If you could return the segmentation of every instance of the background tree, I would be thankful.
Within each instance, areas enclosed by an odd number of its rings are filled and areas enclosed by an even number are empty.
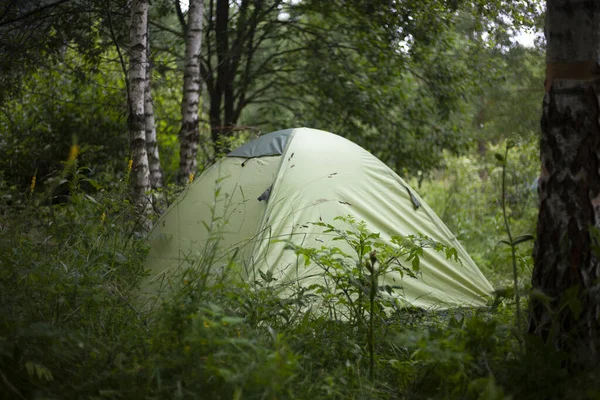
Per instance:
[[[425,170],[439,164],[442,149],[458,152],[464,149],[469,140],[462,133],[460,113],[466,99],[478,89],[474,83],[490,72],[485,66],[477,64],[477,52],[483,41],[475,41],[453,28],[465,15],[479,23],[471,29],[480,32],[494,31],[501,12],[509,20],[528,24],[534,8],[529,1],[507,5],[498,1],[488,10],[489,2],[443,2],[435,0],[420,2],[380,1],[376,2],[258,1],[247,0],[236,2],[214,0],[208,2],[201,74],[207,88],[212,141],[218,153],[227,150],[227,140],[237,128],[251,126],[264,132],[286,126],[306,125],[337,132],[358,142],[398,169]],[[390,144],[403,142],[402,148]]]
[[[87,16],[75,11],[75,7],[66,0],[44,1],[34,1],[30,0],[20,1],[10,0],[3,3],[0,7],[0,68],[3,72],[0,76],[0,102],[4,101],[12,95],[16,94],[22,80],[29,72],[47,64],[49,59],[60,56],[64,51],[67,41],[74,40],[84,48],[90,38],[80,34]]]
[[[199,113],[211,126],[211,136],[200,141],[208,161],[214,158],[214,149],[207,151],[205,144],[214,142],[217,151],[225,151],[233,132],[251,127],[252,131],[264,132],[288,126],[306,125],[337,132],[361,144],[400,172],[425,172],[441,163],[443,150],[463,152],[470,142],[465,116],[469,98],[494,79],[487,76],[494,68],[482,62],[480,55],[494,36],[483,33],[500,31],[518,15],[525,24],[530,14],[530,2],[513,3],[472,1],[447,2],[436,0],[425,1],[327,2],[309,1],[295,2],[274,0],[229,2],[214,0],[206,3],[201,69],[207,110]],[[37,60],[26,65],[55,68],[64,48],[81,56],[75,70],[63,72],[90,86],[98,73],[104,75],[118,59],[111,51],[116,43],[123,48],[127,42],[126,19],[130,14],[129,3],[123,0],[71,0],[30,14],[13,4],[4,17],[2,43],[11,43],[12,35],[18,38],[30,37],[37,40],[10,48],[14,50],[28,49],[5,59],[14,76],[23,76],[24,63],[10,61],[31,58]],[[177,133],[181,124],[172,108],[173,99],[182,96],[175,83],[184,67],[184,39],[178,24],[185,26],[185,12],[177,13],[173,0],[156,0],[149,23],[153,52],[153,90],[161,95],[154,96],[157,134],[167,182],[179,167]],[[98,163],[97,169],[122,164],[127,147],[120,147],[110,162]],[[95,140],[85,134],[85,129],[71,129],[67,137],[76,132],[82,145]],[[31,163],[23,163],[28,171],[21,177],[25,185],[34,169]],[[101,126],[100,114],[90,115],[90,126]],[[123,142],[110,140],[104,143],[106,151]],[[52,46],[44,47],[42,38],[53,37]],[[19,79],[11,79],[16,100]],[[30,29],[38,18],[42,20],[39,31]],[[115,112],[125,115],[123,105],[116,105]],[[60,32],[59,39],[46,33]],[[55,142],[67,147],[63,138]],[[466,21],[470,24],[466,30],[461,27]],[[50,164],[60,166],[59,159]],[[197,136],[191,148],[201,139]]]
[[[149,4],[148,0],[133,0],[131,11],[130,38],[130,52],[128,86],[129,118],[129,127],[132,164],[132,179],[137,202],[145,209],[148,205],[149,199],[146,194],[151,189],[146,139],[145,99],[147,59],[147,30]]]
[[[201,99],[200,84],[200,53],[202,40],[204,0],[190,0],[187,23],[184,23],[183,16],[178,0],[176,0],[177,8],[185,33],[185,53],[184,66],[183,95],[181,108],[182,122],[179,134],[180,149],[179,176],[179,182],[184,183],[197,169],[197,152],[200,135],[199,130],[199,104]]]
[[[75,137],[80,149],[81,173],[85,173],[90,190],[99,187],[99,179],[105,184],[106,173],[122,176],[129,157],[129,144],[123,132],[126,128],[127,104],[123,69],[120,64],[115,43],[121,48],[127,47],[130,10],[126,1],[87,0],[49,1],[10,1],[0,6],[0,61],[3,73],[0,78],[0,111],[2,130],[1,151],[8,156],[0,160],[0,166],[11,183],[21,186],[27,185],[33,175],[37,174],[39,187],[43,187],[57,176]]]
[[[144,93],[145,134],[147,154],[148,154],[149,173],[150,185],[152,189],[162,188],[163,184],[163,175],[160,163],[160,157],[157,139],[157,135],[155,118],[151,84],[152,78],[152,67],[149,36],[149,29],[146,38],[146,55],[147,59],[146,78]]]
[[[600,298],[598,294],[598,281],[600,277],[600,107],[600,71],[598,64],[600,57],[600,3],[596,1],[548,0],[546,22],[546,91],[543,106],[541,147],[541,170],[539,182],[540,206],[534,255],[535,263],[532,281],[533,288],[538,293],[531,301],[531,314],[529,331],[554,347],[568,352],[574,364],[580,364],[586,361],[597,361],[600,342]]]

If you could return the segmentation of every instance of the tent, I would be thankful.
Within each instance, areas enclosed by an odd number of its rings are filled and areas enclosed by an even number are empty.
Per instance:
[[[414,306],[430,309],[463,306],[484,306],[494,290],[457,239],[412,188],[386,165],[361,147],[335,134],[308,128],[295,128],[270,133],[249,142],[233,151],[208,169],[190,184],[159,220],[149,235],[150,251],[146,263],[151,274],[145,290],[156,290],[176,272],[189,267],[204,249],[211,236],[210,231],[218,230],[215,261],[225,265],[234,256],[243,280],[261,271],[279,282],[295,282],[307,286],[321,278],[316,264],[305,265],[303,259],[285,248],[286,244],[275,239],[284,239],[311,249],[330,244],[340,247],[340,241],[331,242],[331,236],[323,233],[323,228],[310,222],[336,223],[334,217],[350,215],[357,221],[365,221],[370,232],[380,232],[382,241],[389,241],[392,235],[406,235],[423,234],[439,242],[456,248],[460,262],[449,259],[442,253],[426,249],[421,259],[419,278],[386,275],[382,280],[401,286],[396,295]]]

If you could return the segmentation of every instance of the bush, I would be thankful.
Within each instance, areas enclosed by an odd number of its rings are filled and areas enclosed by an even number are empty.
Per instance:
[[[472,156],[446,159],[446,169],[435,174],[435,178],[422,184],[421,193],[428,203],[463,244],[474,260],[495,286],[501,287],[510,286],[511,268],[510,248],[503,245],[498,245],[499,241],[506,238],[506,230],[502,213],[502,166],[497,157],[504,156],[504,143],[491,146],[485,156]],[[536,179],[539,173],[538,148],[537,137],[522,138],[509,152],[508,157],[506,191],[507,214],[513,235],[534,234],[537,215],[537,192]],[[530,276],[532,264],[531,255],[533,242],[518,246],[518,257],[522,280],[526,280]]]
[[[418,257],[424,245],[453,253],[422,237],[396,238],[396,246],[386,247],[362,224],[349,218],[340,218],[348,230],[324,223],[316,223],[343,241],[357,254],[344,254],[339,248],[291,249],[319,266],[340,291],[320,285],[282,297],[272,276],[264,272],[256,281],[236,282],[224,275],[221,279],[205,279],[212,267],[209,248],[190,271],[173,279],[172,291],[156,309],[142,312],[136,305],[137,286],[144,276],[143,261],[147,248],[135,210],[128,198],[127,170],[122,179],[91,194],[80,188],[87,180],[75,158],[67,161],[63,171],[52,179],[69,187],[70,195],[57,205],[48,201],[54,190],[18,192],[0,178],[0,380],[4,397],[60,399],[99,398],[129,399],[176,398],[247,399],[491,399],[553,397],[585,398],[594,394],[592,371],[575,376],[561,369],[562,355],[542,347],[525,355],[520,349],[521,333],[514,328],[512,302],[499,299],[492,310],[458,310],[434,313],[399,305],[386,296],[387,288],[372,284],[378,273],[398,266],[388,261],[398,257],[408,260],[400,270],[407,275],[418,270]],[[308,307],[319,302],[347,315],[343,318],[331,318]],[[512,204],[511,217],[517,229],[527,225],[515,210],[518,204]],[[465,211],[454,223],[475,224]],[[447,202],[459,212],[462,202]],[[454,199],[466,201],[466,195],[456,192]],[[489,232],[480,237],[496,243]],[[492,215],[492,210],[481,210],[481,215]]]
[[[14,396],[37,397],[74,397],[79,393],[85,393],[92,382],[101,381],[119,357],[130,346],[135,348],[145,335],[142,318],[131,304],[131,296],[142,274],[141,261],[145,253],[145,244],[136,238],[138,228],[132,207],[125,195],[126,186],[121,185],[120,190],[100,191],[93,197],[80,191],[75,183],[68,201],[52,206],[47,205],[51,190],[44,195],[36,195],[32,189],[26,197],[4,192],[2,198],[11,197],[11,204],[1,203],[0,258],[0,293],[2,316],[0,320],[0,366],[5,384]],[[70,166],[78,174],[72,162]]]

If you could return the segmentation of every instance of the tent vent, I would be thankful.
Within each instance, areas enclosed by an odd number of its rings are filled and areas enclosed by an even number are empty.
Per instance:
[[[265,201],[265,202],[269,200],[270,195],[273,185],[272,185],[264,191],[258,198],[257,200],[260,201]]]
[[[421,204],[414,194],[411,192],[409,188],[405,186],[406,189],[412,201],[413,205],[416,211],[421,205]]]

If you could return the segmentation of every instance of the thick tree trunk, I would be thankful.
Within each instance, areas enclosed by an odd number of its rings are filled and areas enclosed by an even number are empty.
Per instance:
[[[529,331],[557,349],[568,351],[574,365],[581,365],[585,358],[598,359],[600,324],[600,231],[600,88],[598,66],[600,51],[600,1],[548,0],[546,28],[547,44],[547,77],[542,119],[541,158],[542,167],[539,182],[540,206],[534,255],[535,263],[532,280],[533,289],[543,294],[531,296],[530,319]]]
[[[163,175],[160,163],[159,148],[158,150],[156,127],[154,114],[153,103],[151,88],[151,70],[149,41],[147,35],[147,43],[146,56],[148,61],[146,71],[146,83],[144,95],[145,128],[146,132],[146,145],[149,164],[150,184],[152,189],[162,188],[163,184]]]
[[[184,81],[182,107],[182,126],[179,133],[180,147],[179,181],[182,183],[187,181],[196,171],[197,165],[197,151],[199,142],[198,113],[200,97],[200,54],[202,34],[203,12],[204,4],[203,0],[190,0],[189,6],[187,27],[186,34],[186,51],[184,73]]]
[[[146,53],[146,43],[149,0],[134,0],[132,4],[130,34],[130,66],[128,79],[129,83],[129,120],[130,142],[132,157],[132,178],[136,200],[145,210],[149,205],[149,199],[146,193],[150,190],[149,167],[146,146],[145,118],[144,105],[144,96],[146,81],[146,68],[147,64]]]

